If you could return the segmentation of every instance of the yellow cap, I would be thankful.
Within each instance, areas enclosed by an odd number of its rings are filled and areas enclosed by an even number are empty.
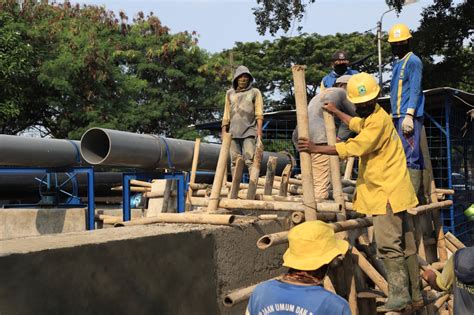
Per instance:
[[[388,42],[390,43],[403,41],[408,39],[412,37],[412,36],[408,27],[404,24],[395,24],[389,31],[389,35]]]
[[[323,222],[315,220],[302,223],[291,229],[288,235],[289,247],[283,257],[283,266],[294,269],[307,271],[316,270],[322,266],[331,262],[334,258],[347,252],[349,246],[348,242],[341,240],[335,238],[335,234],[333,229],[330,225]]]
[[[354,104],[363,103],[371,100],[377,97],[379,93],[380,88],[376,81],[374,77],[367,73],[363,72],[358,74],[353,75],[349,80],[347,84],[347,96],[348,100]]]

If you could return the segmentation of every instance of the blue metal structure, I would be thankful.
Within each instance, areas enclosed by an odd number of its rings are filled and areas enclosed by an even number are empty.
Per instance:
[[[39,184],[46,184],[55,194],[56,198],[55,205],[59,205],[59,195],[63,194],[70,195],[68,201],[61,205],[69,206],[74,205],[80,205],[80,198],[76,195],[65,192],[63,188],[69,181],[75,181],[76,174],[83,173],[87,174],[87,194],[88,200],[87,205],[86,226],[88,230],[95,230],[95,221],[94,186],[94,171],[92,167],[73,167],[65,169],[49,168],[23,167],[2,167],[0,170],[0,175],[10,175],[31,174],[31,172],[40,172],[46,174],[47,180],[41,179]],[[62,172],[70,174],[67,180],[59,184],[57,181],[51,182],[51,174],[64,173]]]
[[[181,172],[173,172],[165,173],[159,172],[155,173],[145,172],[130,172],[126,173],[123,173],[123,221],[130,221],[131,217],[130,196],[130,180],[140,180],[147,181],[155,179],[177,180],[177,212],[180,213],[184,212],[185,208],[185,202],[186,194],[188,183],[188,179],[185,173]]]

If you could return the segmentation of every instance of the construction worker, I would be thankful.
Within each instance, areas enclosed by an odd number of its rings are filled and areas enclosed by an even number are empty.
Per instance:
[[[225,105],[222,123],[222,135],[227,132],[231,132],[232,140],[230,150],[230,156],[233,169],[238,155],[242,155],[245,163],[249,170],[253,162],[257,138],[260,142],[262,135],[263,113],[263,99],[260,90],[252,87],[254,79],[247,67],[241,65],[236,70],[232,82],[232,88],[227,91],[225,98]]]
[[[412,36],[407,26],[403,24],[396,24],[390,29],[388,41],[390,43],[393,55],[398,59],[394,62],[390,90],[391,111],[395,127],[402,141],[407,160],[407,165],[414,188],[421,203],[424,203],[424,199],[422,185],[422,174],[424,167],[423,157],[420,146],[421,131],[423,126],[424,102],[424,97],[421,86],[422,76],[422,61],[411,51],[410,44]]]
[[[459,250],[453,255],[450,258],[443,269],[442,273],[431,270],[427,270],[423,272],[423,279],[428,282],[431,287],[432,288],[438,291],[443,291],[454,294],[453,305],[453,310],[455,315],[469,315],[473,313],[474,307],[474,247],[467,247]]]
[[[336,239],[333,228],[329,225],[321,221],[307,221],[291,229],[288,235],[289,247],[283,256],[283,266],[288,267],[288,271],[280,280],[270,280],[262,283],[257,286],[250,297],[246,312],[247,315],[273,314],[302,314],[347,315],[351,314],[348,302],[341,297],[324,289],[322,283],[330,268],[331,262],[337,257],[345,254],[349,246],[348,242]]]
[[[362,73],[351,76],[347,86],[347,97],[356,107],[356,112],[361,117],[352,117],[344,113],[331,103],[324,106],[325,110],[332,113],[357,134],[354,138],[338,143],[334,146],[317,145],[306,139],[299,139],[298,149],[305,152],[333,155],[338,155],[342,158],[353,156],[359,157],[359,169],[353,208],[358,212],[374,216],[373,224],[378,255],[382,260],[386,271],[389,292],[387,302],[377,310],[382,312],[395,311],[401,311],[408,307],[418,308],[423,305],[423,299],[421,294],[419,268],[416,254],[417,250],[414,237],[413,219],[405,210],[417,205],[418,201],[407,170],[406,160],[401,141],[393,125],[391,117],[376,103],[381,88],[372,76],[366,73]]]
[[[309,132],[310,139],[313,143],[320,144],[327,144],[326,130],[323,115],[323,105],[330,102],[334,103],[340,110],[352,116],[356,115],[355,110],[355,106],[347,99],[346,88],[350,75],[343,75],[337,79],[334,87],[326,89],[311,99],[308,108]],[[326,199],[329,197],[330,175],[329,156],[322,154],[311,154],[314,195],[315,199]],[[336,120],[338,130],[337,135],[338,141],[344,141],[348,139],[352,133],[345,124],[341,124],[339,120]],[[292,138],[295,146],[297,146],[297,128],[295,128]]]
[[[350,69],[348,66],[349,64],[349,60],[347,52],[341,50],[337,50],[332,56],[332,61],[331,65],[333,69],[330,73],[324,76],[320,84],[320,92],[327,88],[333,87],[336,81],[340,76],[347,75],[352,75],[358,73],[358,71]]]

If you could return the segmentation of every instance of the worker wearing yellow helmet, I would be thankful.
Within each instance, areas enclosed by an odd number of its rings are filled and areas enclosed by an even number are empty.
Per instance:
[[[378,311],[384,312],[393,311],[400,311],[408,307],[420,307],[423,301],[419,291],[420,279],[418,263],[413,269],[413,261],[417,262],[416,247],[412,217],[407,213],[406,209],[416,206],[418,201],[407,170],[407,164],[401,140],[393,125],[391,116],[381,107],[377,104],[380,88],[373,76],[364,72],[352,76],[347,83],[347,97],[356,107],[356,112],[361,117],[352,117],[344,113],[330,102],[322,108],[333,114],[358,135],[346,141],[338,143],[334,146],[322,145],[317,145],[303,138],[298,139],[298,150],[318,154],[337,155],[343,159],[351,156],[359,157],[359,169],[353,208],[358,212],[374,216],[374,229],[378,255],[382,260],[386,269],[389,288],[388,300]],[[413,287],[419,290],[410,290],[410,283],[414,283]]]

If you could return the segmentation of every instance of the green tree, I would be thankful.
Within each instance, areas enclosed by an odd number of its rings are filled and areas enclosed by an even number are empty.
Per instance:
[[[316,34],[303,34],[292,38],[285,37],[272,41],[243,43],[238,42],[232,50],[227,50],[213,57],[212,62],[220,62],[220,69],[229,69],[229,54],[233,56],[235,65],[243,64],[249,67],[256,81],[255,86],[261,90],[265,98],[265,111],[289,109],[294,108],[293,82],[291,70],[293,64],[307,64],[306,77],[308,100],[316,95],[321,81],[324,75],[331,71],[330,58],[336,49],[344,49],[352,56],[351,60],[357,60],[369,56],[364,62],[354,66],[358,71],[377,72],[377,60],[373,53],[375,49],[375,35],[371,34],[351,33],[353,34],[340,34],[324,36]],[[388,44],[384,43],[384,56],[388,56],[386,62],[390,56]],[[221,82],[225,80],[225,76],[231,71],[223,73],[220,78]],[[230,76],[228,76],[227,85],[230,86]],[[223,105],[223,99],[219,102]]]
[[[264,35],[267,31],[272,35],[274,35],[280,30],[287,32],[295,21],[300,22],[304,16],[308,5],[316,2],[316,0],[256,0],[258,6],[252,9],[255,16],[255,20],[257,25],[257,30],[260,35]],[[401,11],[403,4],[406,0],[386,0],[387,5],[396,8],[397,12]],[[300,26],[298,30],[302,30]]]
[[[474,92],[474,68],[473,51],[474,2],[472,1],[465,1],[455,5],[453,1],[449,0],[439,0],[434,3],[423,10],[420,26],[414,34],[414,47],[419,56],[421,57],[424,65],[423,76],[423,88],[430,88],[444,86],[448,86],[462,89],[470,92]]]
[[[32,0],[26,1],[21,10],[15,0],[1,0],[0,5],[1,40],[0,61],[0,73],[4,73],[5,84],[2,90],[2,106],[0,112],[0,126],[3,132],[14,134],[33,126],[39,126],[55,137],[78,139],[87,128],[96,126],[131,131],[154,133],[177,137],[192,138],[197,134],[193,129],[188,129],[187,125],[213,118],[216,114],[216,96],[225,91],[214,78],[214,68],[205,67],[210,55],[198,47],[196,35],[185,32],[173,34],[152,14],[146,17],[141,12],[135,22],[130,24],[124,12],[120,14],[120,20],[111,12],[102,7],[73,5],[66,1],[62,4],[49,4],[46,0],[39,3]]]

